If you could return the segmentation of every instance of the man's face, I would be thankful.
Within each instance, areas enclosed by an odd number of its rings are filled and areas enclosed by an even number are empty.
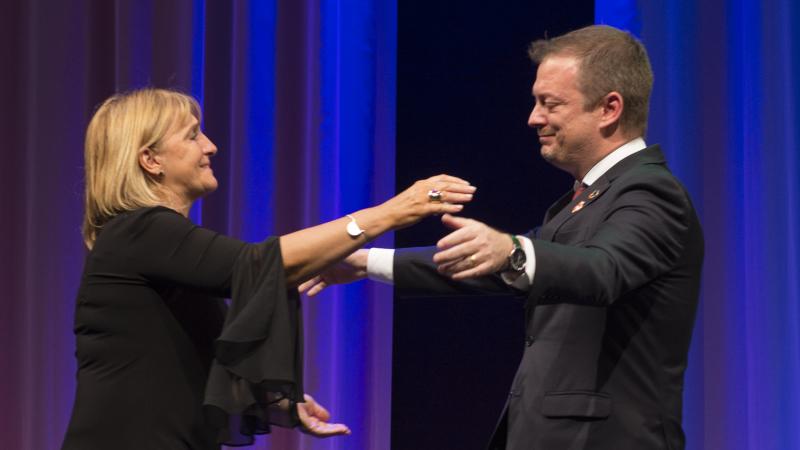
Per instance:
[[[584,108],[585,98],[578,88],[578,80],[579,62],[575,57],[554,55],[544,59],[539,66],[533,89],[535,104],[528,121],[528,125],[537,129],[543,158],[555,166],[571,173],[575,176],[579,176],[578,172],[593,155],[593,148],[600,137],[600,133],[598,107],[588,111]]]

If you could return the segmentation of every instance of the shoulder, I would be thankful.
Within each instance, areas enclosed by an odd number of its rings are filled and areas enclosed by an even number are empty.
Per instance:
[[[698,223],[697,214],[688,192],[680,181],[669,169],[665,163],[657,163],[653,162],[635,165],[619,175],[612,183],[611,190],[611,206],[606,217],[610,217],[619,212],[626,211],[636,211],[642,221],[645,217],[658,220],[663,228],[670,224],[674,224],[682,230],[692,228],[692,224]]]
[[[687,190],[680,181],[669,169],[665,163],[650,162],[633,166],[628,170],[621,174],[614,182],[620,192],[625,192],[640,191],[644,194],[654,195],[659,198],[675,203],[680,203],[690,207],[691,204]]]
[[[108,241],[118,243],[122,241],[134,240],[145,236],[150,232],[157,230],[161,233],[165,232],[182,230],[186,232],[192,229],[194,225],[191,221],[174,210],[161,206],[156,206],[127,211],[119,214],[107,222],[99,234],[95,246],[101,246]]]

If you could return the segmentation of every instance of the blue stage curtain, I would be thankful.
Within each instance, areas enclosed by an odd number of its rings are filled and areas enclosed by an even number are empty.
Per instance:
[[[76,293],[85,254],[80,233],[82,209],[82,141],[86,125],[96,105],[114,92],[145,86],[177,88],[198,97],[204,108],[204,129],[220,149],[213,165],[221,188],[194,207],[189,217],[205,226],[252,242],[319,223],[386,200],[394,193],[394,122],[396,3],[392,0],[244,0],[232,2],[136,0],[53,2],[43,0],[5,1],[0,21],[0,112],[0,133],[4,138],[1,167],[0,282],[3,287],[0,333],[3,350],[0,365],[0,402],[4,409],[0,435],[3,448],[58,449],[69,419],[75,387],[74,337],[71,331]],[[255,448],[308,449],[389,448],[392,310],[390,288],[362,283],[335,289],[304,303],[306,338],[306,389],[353,430],[353,436],[319,440],[278,429],[269,437],[259,439]],[[384,236],[378,244],[391,247],[393,236]]]
[[[800,5],[790,0],[691,1],[653,2],[642,0],[596,0],[596,21],[633,31],[640,36],[650,52],[655,78],[648,142],[664,144],[671,167],[687,186],[701,215],[707,239],[701,302],[686,378],[684,421],[689,449],[780,450],[800,448],[800,278],[798,272],[800,213],[799,151],[800,65]]]

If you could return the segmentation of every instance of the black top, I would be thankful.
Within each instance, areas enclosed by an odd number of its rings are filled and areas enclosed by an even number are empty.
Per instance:
[[[274,237],[259,244],[248,244],[199,227],[171,209],[155,206],[121,214],[106,223],[87,259],[77,298],[75,321],[78,367],[76,400],[62,449],[218,449],[218,443],[251,444],[252,434],[269,432],[266,391],[279,392],[297,401],[301,395],[299,302],[295,291],[287,293],[278,242]],[[232,297],[231,311],[226,315],[225,297]],[[235,426],[228,431],[229,414]]]

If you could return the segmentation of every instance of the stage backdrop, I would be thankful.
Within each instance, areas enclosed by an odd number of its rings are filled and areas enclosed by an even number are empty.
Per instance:
[[[671,167],[686,184],[693,197],[705,229],[706,247],[701,303],[690,357],[685,396],[684,422],[689,450],[714,449],[739,450],[783,450],[800,448],[800,291],[798,229],[800,225],[800,156],[800,110],[800,29],[800,4],[791,0],[718,0],[654,2],[646,0],[596,0],[596,21],[611,24],[640,35],[649,51],[655,75],[648,141],[662,143]]]
[[[195,95],[205,108],[204,129],[220,148],[214,164],[221,188],[191,212],[194,221],[252,242],[338,217],[385,199],[394,192],[394,95],[396,6],[393,0],[158,1],[154,0],[76,1],[5,0],[0,11],[0,133],[2,137],[0,259],[2,362],[0,366],[0,440],[4,449],[58,449],[68,421],[75,388],[74,338],[72,332],[74,301],[85,254],[79,231],[82,211],[82,139],[87,122],[97,104],[116,91],[148,86],[177,88]],[[260,439],[257,448],[306,449],[388,449],[391,363],[391,289],[362,283],[343,289],[334,289],[304,305],[306,324],[306,389],[354,431],[352,436],[318,441],[289,431]],[[391,236],[381,244],[391,246]]]

